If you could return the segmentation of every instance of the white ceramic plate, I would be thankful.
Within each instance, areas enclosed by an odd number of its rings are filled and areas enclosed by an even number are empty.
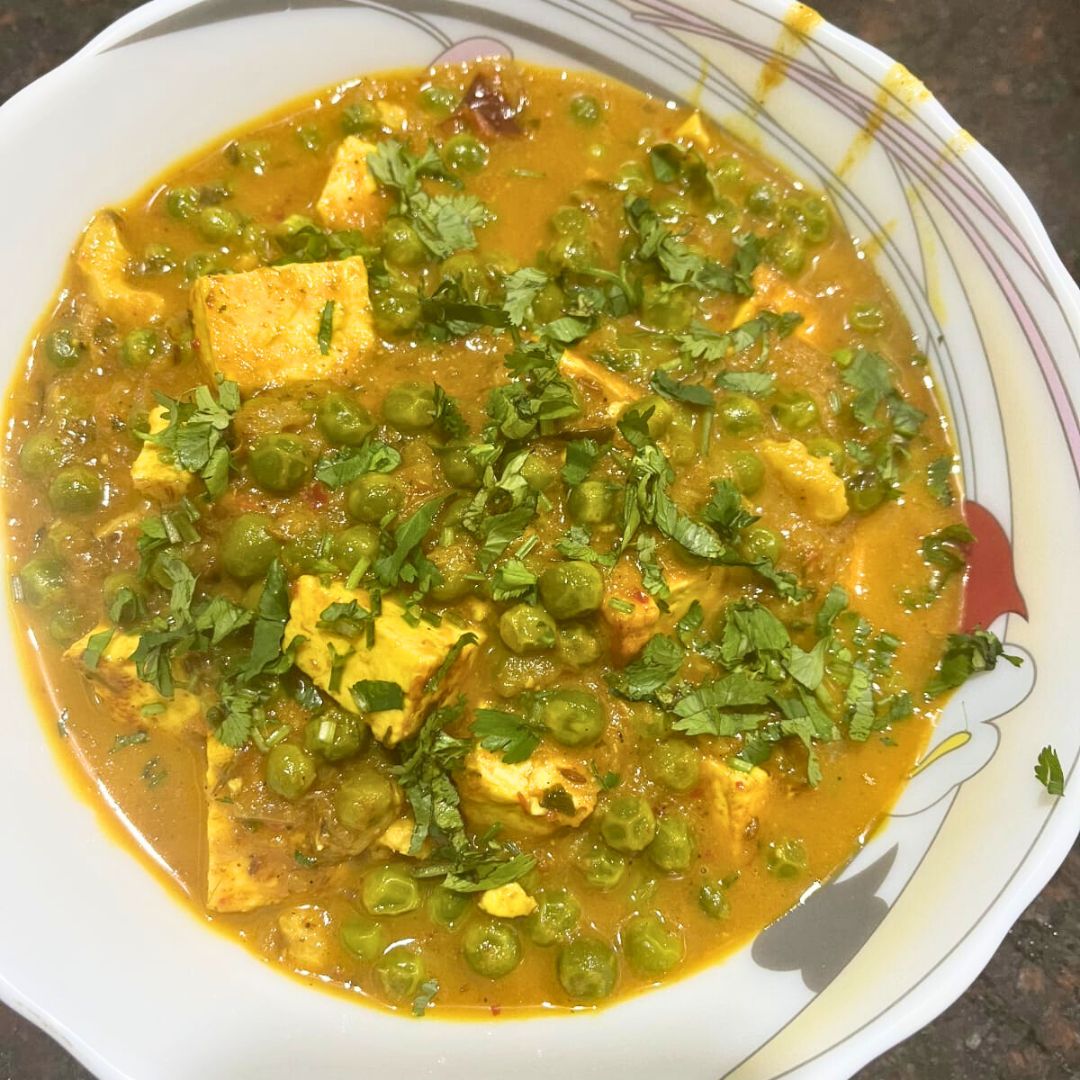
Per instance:
[[[931,1019],[962,992],[1066,854],[1080,825],[1080,727],[1073,718],[1080,681],[1069,633],[1080,604],[1080,576],[1066,562],[1070,537],[1080,536],[1080,297],[1020,189],[905,70],[801,7],[774,0],[394,0],[158,0],[120,20],[70,61],[0,107],[0,204],[8,208],[0,273],[0,357],[9,378],[79,229],[97,207],[121,200],[190,149],[294,96],[369,70],[501,52],[540,62],[599,70],[670,98],[689,99],[833,197],[851,232],[871,249],[937,370],[956,428],[978,544],[970,603],[1028,663],[974,679],[951,704],[934,741],[937,752],[908,788],[889,822],[841,875],[725,963],[597,1014],[465,1024],[393,1017],[306,989],[199,924],[127,853],[112,843],[62,777],[12,657],[11,624],[4,622],[0,686],[7,704],[0,806],[0,862],[7,885],[0,934],[0,997],[48,1030],[100,1077],[203,1078],[388,1075],[489,1080],[606,1076],[637,1080],[672,1074],[692,1080],[844,1077]],[[1046,742],[1056,745],[1070,781],[1065,798],[1052,800],[1032,778],[1035,756]],[[1007,572],[1011,542],[1018,590]]]

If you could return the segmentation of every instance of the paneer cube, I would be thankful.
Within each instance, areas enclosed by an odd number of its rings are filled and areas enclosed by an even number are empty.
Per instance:
[[[324,974],[331,968],[333,960],[333,936],[329,913],[315,905],[303,905],[285,910],[278,916],[278,925],[284,944],[286,961],[294,968],[314,974]]]
[[[201,276],[192,287],[190,300],[197,346],[202,363],[211,377],[217,373],[237,383],[241,393],[297,382],[305,383],[318,380],[346,381],[355,376],[377,344],[364,261],[356,256],[338,261],[270,266],[235,274]],[[331,303],[332,332],[321,333],[326,310]]]
[[[176,688],[172,698],[163,698],[152,685],[140,679],[132,657],[139,644],[139,636],[116,630],[92,669],[83,664],[84,673],[91,682],[95,692],[112,717],[125,726],[145,728],[150,727],[175,734],[202,730],[204,726],[202,705],[198,697],[181,688]],[[92,637],[111,628],[102,623],[68,648],[65,654],[69,659],[82,660]]]
[[[404,856],[412,856],[411,847],[412,838],[415,826],[415,820],[411,815],[406,814],[391,823],[375,841],[376,845],[396,854]],[[425,839],[415,857],[424,858],[430,853],[432,846],[429,840]]]
[[[316,205],[316,210],[325,227],[336,230],[361,228],[378,204],[377,185],[368,168],[367,156],[376,150],[376,146],[356,136],[351,135],[344,138],[336,150],[329,174]]]
[[[139,454],[132,465],[131,472],[132,481],[135,488],[149,497],[163,503],[174,502],[189,491],[195,475],[167,460],[161,446],[147,439],[143,444]],[[148,420],[148,432],[153,435],[165,430],[168,425],[169,410],[159,405],[150,412]]]
[[[712,144],[712,139],[704,125],[700,112],[695,111],[675,129],[674,136],[676,141],[689,143],[702,150],[708,150]]]
[[[75,263],[81,273],[90,297],[105,316],[124,326],[132,326],[146,323],[163,314],[165,300],[157,293],[132,286],[126,277],[126,267],[132,258],[121,237],[119,217],[110,211],[101,211],[91,220],[75,252]]]
[[[849,509],[844,481],[837,475],[830,457],[812,455],[806,445],[798,440],[792,439],[785,442],[766,440],[759,443],[756,449],[765,462],[776,474],[785,490],[799,503],[802,511],[813,520],[822,524],[836,523],[846,516]]]
[[[792,333],[811,345],[817,345],[820,337],[821,314],[812,296],[792,286],[780,272],[768,266],[758,265],[753,274],[754,293],[737,309],[732,324],[733,328],[749,321],[766,309],[778,315],[794,311],[804,317]]]
[[[290,896],[333,883],[345,872],[342,865],[303,866],[296,858],[296,852],[308,850],[310,837],[303,825],[278,820],[268,829],[264,821],[245,815],[239,808],[246,794],[239,764],[243,756],[212,737],[207,740],[206,798],[207,802],[207,908],[219,912],[246,912],[285,900]]]
[[[497,823],[509,831],[534,835],[547,835],[566,827],[578,827],[595,809],[599,788],[588,767],[561,750],[541,744],[527,760],[510,764],[503,762],[501,753],[493,753],[477,745],[465,758],[457,783],[466,814],[477,827],[484,828]]]
[[[375,643],[369,648],[363,638],[350,638],[319,625],[322,614],[334,602],[347,603],[354,600],[366,610],[370,610],[371,599],[365,590],[351,590],[339,583],[324,585],[317,576],[303,576],[295,581],[284,640],[286,647],[298,636],[304,639],[296,649],[296,665],[347,711],[362,715],[350,688],[364,680],[396,683],[403,689],[404,708],[370,712],[363,716],[377,738],[390,747],[416,733],[429,707],[458,689],[466,677],[477,646],[466,646],[434,686],[429,685],[462,633],[447,622],[436,628],[424,622],[412,625],[405,619],[405,609],[393,599],[383,598],[381,615],[375,620]],[[484,634],[478,629],[473,631],[481,642]]]
[[[728,855],[738,861],[745,857],[750,849],[748,842],[753,839],[758,820],[773,790],[773,781],[765,770],[755,767],[748,772],[743,772],[715,759],[705,758],[701,773],[706,794],[708,813],[713,825],[711,834],[724,845]]]
[[[600,615],[609,632],[609,647],[613,660],[620,665],[626,663],[640,651],[652,635],[660,618],[660,609],[655,599],[644,589],[640,572],[628,559],[618,562],[608,577]]]
[[[477,905],[486,913],[500,918],[518,918],[530,915],[538,906],[536,900],[527,893],[519,883],[514,882],[494,889],[487,890],[482,893]]]
[[[583,391],[585,415],[597,414],[604,425],[614,424],[629,405],[642,398],[644,393],[615,372],[570,350],[563,350],[558,366],[562,375],[574,382]]]

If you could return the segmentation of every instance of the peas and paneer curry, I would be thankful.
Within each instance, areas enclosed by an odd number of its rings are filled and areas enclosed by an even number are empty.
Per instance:
[[[90,220],[10,398],[6,496],[15,611],[69,748],[201,914],[283,968],[408,1013],[595,1006],[701,966],[748,939],[845,862],[894,800],[947,693],[1002,652],[990,633],[959,634],[966,543],[954,453],[926,365],[899,310],[822,195],[810,191],[693,111],[590,75],[483,62],[361,79],[298,104],[177,169],[149,191]]]

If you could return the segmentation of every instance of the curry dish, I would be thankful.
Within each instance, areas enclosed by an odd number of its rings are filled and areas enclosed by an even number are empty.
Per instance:
[[[954,452],[928,370],[902,314],[828,202],[693,111],[589,75],[486,62],[366,78],[302,101],[180,166],[151,189],[89,221],[9,397],[6,485],[9,572],[33,678],[72,753],[200,914],[285,970],[404,1012],[452,1015],[595,1006],[702,967],[753,936],[846,862],[896,798],[949,691],[1001,654],[989,633],[960,634],[966,543]]]

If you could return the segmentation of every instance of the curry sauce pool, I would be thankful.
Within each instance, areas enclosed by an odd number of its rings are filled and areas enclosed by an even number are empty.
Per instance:
[[[408,1013],[593,1006],[685,973],[739,945],[844,862],[895,798],[949,689],[998,654],[990,634],[958,635],[965,543],[952,445],[923,359],[894,301],[846,235],[828,201],[731,140],[704,117],[591,76],[483,63],[367,78],[285,110],[90,221],[11,397],[6,490],[10,562],[19,616],[37,644],[35,659],[80,756],[207,916],[272,961]]]

